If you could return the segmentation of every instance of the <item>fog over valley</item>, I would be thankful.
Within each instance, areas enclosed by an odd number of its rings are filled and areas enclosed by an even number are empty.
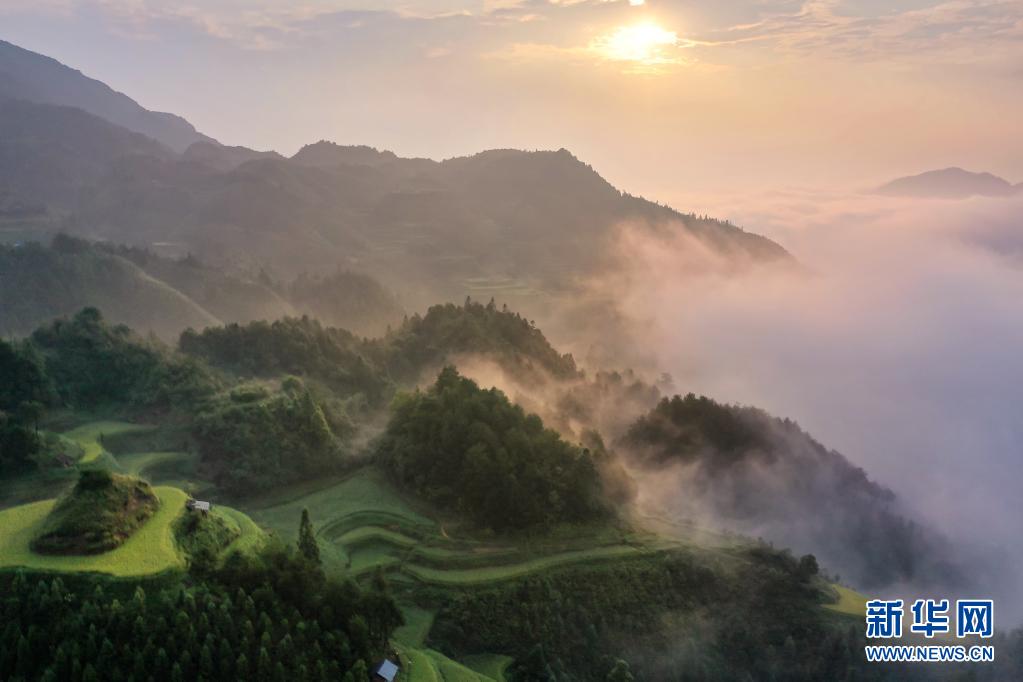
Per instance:
[[[1017,2],[732,0],[700,4],[653,0],[350,0],[12,1],[0,5],[0,680],[55,682],[314,681],[373,682],[1017,682],[1023,678],[1023,361],[1023,151],[1017,121],[1022,14]]]

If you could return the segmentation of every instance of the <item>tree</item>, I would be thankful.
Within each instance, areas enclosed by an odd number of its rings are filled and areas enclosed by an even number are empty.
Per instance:
[[[310,519],[308,509],[304,508],[302,512],[300,524],[298,544],[299,551],[305,558],[314,563],[320,564],[320,557],[319,548],[315,537],[315,533]]]
[[[800,576],[804,581],[808,581],[819,572],[819,566],[816,557],[812,554],[808,554],[801,557],[799,561],[798,569]]]
[[[627,662],[621,659],[617,659],[613,667],[606,677],[607,682],[633,682],[634,678]]]
[[[38,435],[39,429],[39,419],[43,416],[45,409],[43,404],[34,400],[30,400],[21,403],[17,409],[18,416],[24,422],[32,424],[36,435]]]

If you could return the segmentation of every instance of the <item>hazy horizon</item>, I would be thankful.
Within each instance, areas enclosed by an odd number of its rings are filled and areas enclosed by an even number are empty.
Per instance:
[[[177,113],[222,143],[290,153],[321,138],[344,144],[366,144],[407,156],[446,158],[493,148],[567,148],[624,191],[674,203],[683,193],[807,185],[862,189],[902,175],[952,166],[995,173],[1015,183],[1023,181],[1023,137],[1011,112],[1023,109],[1023,13],[1018,2],[804,2],[747,0],[704,6],[689,2],[628,1],[448,0],[372,3],[354,1],[157,3],[144,0],[13,0],[0,9],[3,39],[54,58],[133,97],[149,109]]]

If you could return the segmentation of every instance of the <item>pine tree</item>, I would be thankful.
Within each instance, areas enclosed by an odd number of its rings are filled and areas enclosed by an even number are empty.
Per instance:
[[[305,558],[317,564],[320,564],[320,554],[313,527],[309,517],[308,509],[303,509],[301,517],[298,544],[299,551]]]

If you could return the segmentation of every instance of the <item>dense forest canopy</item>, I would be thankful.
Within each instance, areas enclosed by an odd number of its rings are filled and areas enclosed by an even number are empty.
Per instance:
[[[47,373],[64,404],[85,407],[108,403],[119,403],[143,406],[159,406],[192,405],[213,393],[218,384],[205,367],[188,358],[175,354],[156,340],[141,339],[126,326],[107,324],[98,310],[87,307],[70,319],[60,319],[36,330],[30,338],[32,344],[43,356]]]
[[[254,492],[340,470],[344,463],[345,446],[340,434],[335,433],[322,407],[307,388],[298,379],[290,379],[279,391],[237,390],[213,400],[196,416],[194,430],[207,470],[217,483],[232,492]]]
[[[497,389],[483,390],[452,367],[446,367],[429,390],[400,395],[394,402],[392,418],[378,446],[378,457],[400,484],[443,508],[463,513],[480,526],[502,531],[597,519],[608,514],[598,470],[590,452],[563,441],[556,432],[545,427],[537,415],[528,415]]]
[[[272,377],[290,374],[313,378],[346,395],[361,393],[376,404],[389,396],[390,385],[385,375],[366,359],[367,353],[364,341],[345,330],[322,326],[316,319],[303,318],[286,318],[272,322],[253,322],[246,325],[234,324],[204,329],[201,333],[188,329],[180,336],[179,347],[183,353],[206,360],[211,364],[243,376]]]
[[[392,598],[383,592],[325,576],[322,570],[285,546],[271,545],[255,556],[232,555],[230,561],[207,579],[133,586],[132,582],[75,580],[68,584],[60,577],[0,572],[0,616],[4,625],[0,635],[0,679],[89,682],[105,680],[171,682],[191,680],[295,680],[364,682],[372,665],[384,654],[389,637],[402,620]]]
[[[448,304],[431,306],[424,316],[414,315],[393,333],[383,338],[373,350],[395,377],[406,379],[415,378],[425,368],[436,367],[460,354],[478,354],[492,358],[508,370],[535,380],[542,380],[544,372],[562,380],[573,377],[579,373],[572,355],[558,353],[533,322],[504,307],[499,309],[492,300],[485,305],[467,298],[463,306]]]

